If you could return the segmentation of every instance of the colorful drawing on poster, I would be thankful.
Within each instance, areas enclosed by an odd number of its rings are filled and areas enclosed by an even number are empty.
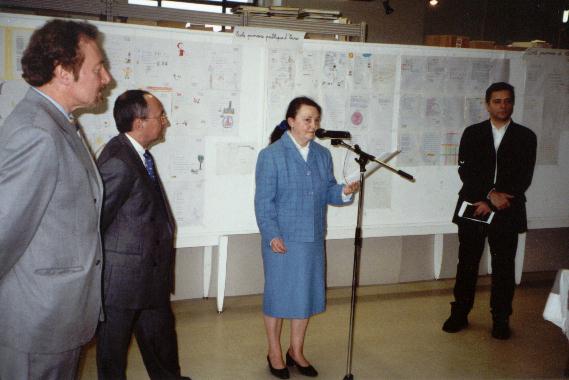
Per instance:
[[[177,46],[178,50],[179,57],[184,56],[185,50],[184,51],[184,46],[183,42],[178,42],[176,46]]]
[[[363,120],[363,116],[361,112],[359,111],[355,111],[352,115],[351,117],[351,121],[353,125],[358,126],[362,123]]]
[[[234,119],[233,121],[234,114],[235,112],[233,107],[232,109],[232,103],[230,100],[228,106],[229,107],[223,108],[222,119],[222,124],[223,128],[232,128],[234,124]]]

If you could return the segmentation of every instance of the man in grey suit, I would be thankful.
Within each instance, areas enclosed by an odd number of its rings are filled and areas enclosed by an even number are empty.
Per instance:
[[[99,224],[103,187],[94,162],[78,133],[71,112],[97,104],[102,98],[102,90],[112,79],[104,65],[102,53],[97,43],[98,31],[93,25],[53,19],[34,32],[22,58],[23,77],[31,87],[0,128],[0,379],[75,379],[82,346],[93,337],[101,312],[101,288],[102,252]]]
[[[101,228],[103,234],[105,263],[104,269],[103,294],[106,319],[99,326],[97,334],[97,362],[99,379],[125,379],[127,352],[133,331],[136,338],[150,379],[189,379],[181,377],[174,317],[170,305],[170,293],[173,289],[174,235],[175,226],[153,158],[148,150],[150,146],[162,140],[169,123],[162,105],[158,99],[146,91],[130,90],[117,97],[114,107],[114,117],[120,134],[110,140],[103,150],[98,160],[98,164],[105,188]]]

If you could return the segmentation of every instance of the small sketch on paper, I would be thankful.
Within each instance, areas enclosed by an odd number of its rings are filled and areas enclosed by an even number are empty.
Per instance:
[[[216,172],[217,175],[250,175],[254,171],[256,156],[256,149],[254,143],[218,143],[216,149],[216,155],[217,159]]]
[[[200,154],[196,156],[199,163],[199,167],[196,169],[191,169],[191,173],[193,174],[197,174],[202,170],[202,166],[204,162],[205,158],[204,155]]]
[[[123,79],[131,79],[131,77],[133,73],[133,71],[131,67],[127,67],[122,69],[123,73]]]
[[[185,50],[184,51],[184,46],[183,42],[178,42],[176,46],[177,46],[178,50],[178,55],[181,56],[179,57],[184,56]]]
[[[233,119],[235,112],[231,101],[229,101],[228,107],[224,107],[222,113],[222,127],[225,128],[232,128],[234,124]]]
[[[361,112],[359,111],[355,111],[352,115],[351,117],[351,121],[353,125],[358,126],[362,123],[363,120],[363,116]]]
[[[444,142],[443,140],[442,148],[444,160],[444,165],[456,165],[458,161],[458,153],[460,137],[460,134],[456,132],[447,132],[444,137]]]
[[[223,113],[232,114],[236,113],[234,112],[234,108],[232,107],[232,103],[233,102],[229,101],[228,107],[227,107],[223,109]]]

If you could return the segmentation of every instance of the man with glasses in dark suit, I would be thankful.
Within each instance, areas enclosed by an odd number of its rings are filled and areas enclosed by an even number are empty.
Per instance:
[[[97,335],[97,362],[99,379],[125,379],[128,347],[134,332],[147,371],[151,379],[189,379],[181,377],[174,317],[170,305],[170,294],[173,288],[174,242],[175,224],[153,158],[148,149],[154,144],[162,140],[169,123],[161,103],[156,97],[146,91],[130,90],[117,97],[113,113],[119,134],[108,142],[98,159],[98,164],[105,189],[101,226],[105,259],[103,289],[105,321],[100,323]]]

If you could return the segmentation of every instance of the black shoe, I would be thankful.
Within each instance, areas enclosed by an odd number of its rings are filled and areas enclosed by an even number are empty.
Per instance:
[[[442,327],[442,330],[448,333],[455,333],[460,331],[468,326],[468,320],[467,318],[468,312],[462,308],[458,307],[456,303],[452,301],[451,306],[451,314],[449,318],[445,321]]]
[[[491,336],[496,339],[505,340],[509,339],[511,335],[511,331],[510,331],[508,319],[498,319],[493,321],[493,326]]]
[[[448,333],[455,333],[460,331],[468,327],[468,321],[466,316],[462,317],[456,316],[451,315],[444,323],[442,327],[442,330]]]
[[[287,350],[286,357],[286,365],[290,367],[296,366],[300,374],[310,377],[317,377],[318,373],[315,368],[311,365],[304,367],[298,364],[290,355],[288,351]]]
[[[267,359],[270,371],[272,375],[278,378],[283,379],[289,379],[290,377],[289,371],[287,367],[285,365],[285,367],[281,369],[277,369],[273,367],[272,366],[268,355]]]

